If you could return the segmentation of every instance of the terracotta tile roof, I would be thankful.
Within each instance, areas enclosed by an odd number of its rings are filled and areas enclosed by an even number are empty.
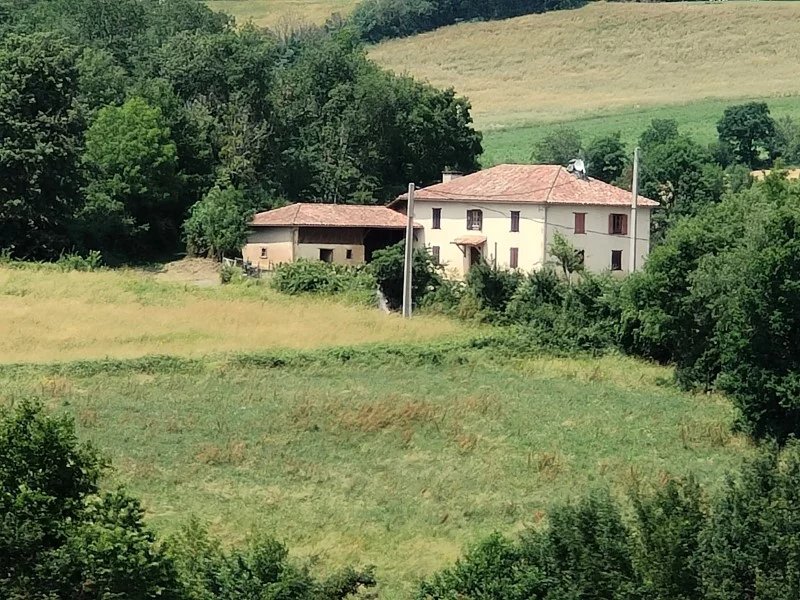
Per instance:
[[[467,235],[456,238],[452,243],[457,245],[472,246],[479,246],[486,242],[488,238],[484,235]]]
[[[463,201],[497,203],[518,202],[522,203],[629,206],[631,202],[631,192],[592,178],[582,179],[567,171],[564,167],[551,165],[537,165],[503,164],[449,181],[417,190],[416,198],[420,200]],[[659,204],[641,195],[638,200],[640,206],[653,207]],[[407,199],[404,194],[398,201]]]
[[[376,206],[306,203],[298,203],[256,214],[250,225],[255,226],[264,226],[345,227],[384,228],[406,228],[406,215],[384,206]]]

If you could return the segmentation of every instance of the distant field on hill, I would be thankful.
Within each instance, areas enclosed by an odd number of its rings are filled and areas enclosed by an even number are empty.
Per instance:
[[[321,299],[293,298],[274,293],[267,287],[220,286],[205,288],[157,281],[153,275],[135,271],[63,272],[48,267],[37,270],[0,268],[0,362],[36,362],[111,357],[134,357],[153,353],[197,356],[214,353],[272,348],[309,348],[383,341],[427,340],[459,332],[458,324],[445,319],[419,318],[410,322],[369,309]]]
[[[484,153],[480,161],[484,167],[507,162],[529,162],[536,145],[547,133],[560,126],[569,126],[579,131],[585,144],[597,136],[621,132],[623,141],[632,149],[641,133],[653,118],[676,119],[681,131],[690,135],[700,143],[707,144],[717,140],[716,124],[726,108],[735,102],[730,100],[709,100],[680,105],[672,105],[615,111],[609,113],[557,121],[547,121],[507,127],[498,127],[484,130]],[[759,99],[768,103],[773,116],[777,118],[788,115],[800,120],[800,96],[764,98]]]
[[[251,19],[256,24],[260,26],[274,26],[282,23],[301,22],[307,22],[321,24],[334,12],[345,14],[349,12],[358,0],[208,0],[208,5],[215,10],[223,11],[235,17],[237,22],[244,23]]]
[[[472,100],[477,123],[482,128],[578,118],[606,111],[687,103],[710,99],[730,99],[800,94],[797,66],[800,62],[800,2],[731,2],[707,4],[697,3],[592,3],[583,8],[492,22],[461,24],[414,37],[382,43],[371,51],[372,58],[398,72],[407,72],[441,86],[451,86]]]
[[[751,450],[746,440],[730,433],[731,405],[721,396],[683,394],[670,385],[670,370],[621,357],[572,359],[496,357],[493,350],[458,350],[429,358],[430,344],[420,343],[415,357],[408,344],[360,353],[316,351],[300,366],[261,357],[181,361],[151,360],[144,369],[111,363],[14,368],[0,367],[0,406],[34,394],[51,409],[75,415],[81,439],[91,439],[114,463],[110,484],[121,483],[144,501],[148,521],[161,531],[171,531],[196,514],[228,543],[240,543],[255,529],[285,541],[296,555],[309,558],[320,572],[346,564],[376,564],[383,599],[408,598],[416,580],[453,561],[465,547],[494,531],[512,533],[540,522],[544,508],[605,485],[623,496],[633,485],[650,485],[691,472],[712,488]],[[286,332],[274,331],[270,344],[292,343]],[[81,277],[95,290],[91,275]]]

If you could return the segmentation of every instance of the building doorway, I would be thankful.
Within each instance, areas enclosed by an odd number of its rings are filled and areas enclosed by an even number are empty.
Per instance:
[[[474,266],[480,264],[483,260],[483,255],[481,247],[475,246],[469,246],[468,257],[467,271]]]

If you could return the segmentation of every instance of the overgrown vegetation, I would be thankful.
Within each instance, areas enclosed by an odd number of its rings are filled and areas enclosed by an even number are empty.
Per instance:
[[[290,295],[305,294],[349,295],[354,298],[361,298],[368,304],[376,304],[376,293],[379,289],[385,298],[389,308],[398,309],[402,304],[404,252],[404,241],[375,252],[372,261],[367,265],[354,266],[340,265],[318,261],[302,260],[281,265],[277,268],[271,283],[276,290]],[[417,248],[414,252],[412,267],[412,302],[418,306],[429,296],[435,293],[446,284],[438,266],[425,248]]]
[[[18,258],[53,259],[65,252],[102,251],[108,262],[139,261],[176,251],[184,235],[191,251],[214,256],[240,244],[246,220],[254,209],[267,209],[284,200],[374,202],[394,197],[410,180],[431,184],[445,167],[474,171],[481,150],[480,135],[472,128],[469,103],[451,90],[444,91],[382,70],[368,60],[358,38],[346,29],[334,32],[312,28],[283,34],[234,25],[227,16],[213,12],[198,0],[178,0],[166,3],[155,0],[40,0],[4,4],[0,30],[0,180],[0,244]]]

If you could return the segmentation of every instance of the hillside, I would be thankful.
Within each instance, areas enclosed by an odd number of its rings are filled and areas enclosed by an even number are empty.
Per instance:
[[[527,121],[572,118],[596,111],[692,102],[712,98],[729,99],[800,94],[797,65],[800,60],[800,4],[794,2],[730,3],[593,3],[581,9],[528,16],[504,21],[463,24],[407,39],[389,41],[373,49],[370,56],[387,67],[426,79],[439,86],[452,86],[472,100],[478,124],[483,127]]]
[[[691,472],[712,489],[751,449],[745,438],[731,433],[732,407],[722,396],[684,394],[669,384],[670,370],[624,357],[572,358],[498,356],[498,348],[477,349],[457,339],[465,324],[418,318],[409,323],[375,312],[312,299],[288,299],[250,287],[201,288],[154,282],[150,274],[0,270],[0,362],[36,361],[41,364],[0,365],[0,407],[36,396],[51,410],[75,416],[80,438],[93,441],[115,467],[108,485],[121,484],[143,500],[149,524],[170,533],[196,515],[227,543],[239,544],[255,529],[285,541],[297,556],[309,558],[319,573],[347,564],[376,564],[380,598],[408,598],[416,580],[454,560],[466,546],[495,531],[511,533],[540,521],[546,507],[604,485],[622,495],[634,484],[646,485]],[[138,356],[145,352],[174,355],[140,360],[104,359],[108,356]],[[73,357],[96,357],[104,360],[63,363]],[[350,348],[324,349],[333,343],[350,344]]]
[[[334,11],[345,15],[356,4],[357,0],[208,0],[208,5],[215,10],[223,11],[235,17],[237,21],[243,23],[251,20],[258,26],[278,26],[284,23],[301,22],[308,22],[321,25]]]

